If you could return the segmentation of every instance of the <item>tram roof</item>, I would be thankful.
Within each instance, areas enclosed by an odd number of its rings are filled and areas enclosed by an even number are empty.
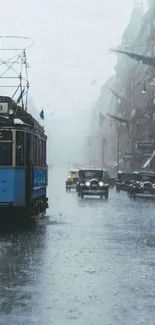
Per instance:
[[[9,107],[13,109],[15,113],[13,114],[13,118],[10,117],[9,114],[0,114],[0,124],[10,124],[8,125],[14,124],[12,125],[17,124],[16,122],[18,119],[18,124],[23,124],[29,126],[30,126],[35,129],[36,129],[42,133],[44,133],[44,129],[34,117],[33,119],[33,116],[16,103],[12,98],[5,96],[0,96],[0,101],[4,103],[7,103]]]

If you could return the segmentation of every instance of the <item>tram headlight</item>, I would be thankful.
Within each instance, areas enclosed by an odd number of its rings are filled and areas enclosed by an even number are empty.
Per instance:
[[[90,182],[88,181],[87,180],[85,184],[88,188],[90,186]]]
[[[13,115],[14,114],[14,110],[11,108],[9,108],[8,113],[9,115]]]

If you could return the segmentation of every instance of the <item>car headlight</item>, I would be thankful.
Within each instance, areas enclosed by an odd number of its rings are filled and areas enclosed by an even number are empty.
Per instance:
[[[99,184],[99,186],[103,187],[104,185],[103,181],[100,181]]]
[[[85,184],[88,188],[90,186],[90,182],[88,181],[87,180]]]

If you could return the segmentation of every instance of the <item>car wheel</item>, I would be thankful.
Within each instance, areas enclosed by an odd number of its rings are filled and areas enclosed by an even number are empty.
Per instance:
[[[82,191],[80,194],[81,198],[84,198],[84,193]]]

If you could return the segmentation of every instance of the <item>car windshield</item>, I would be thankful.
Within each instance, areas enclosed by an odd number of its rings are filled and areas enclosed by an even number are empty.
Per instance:
[[[125,179],[123,180],[128,180],[132,179],[132,175],[127,173],[123,173],[125,174],[120,174],[120,178]]]
[[[138,175],[138,181],[144,182],[145,180],[145,182],[148,181],[152,183],[155,183],[155,175],[151,175],[147,174],[141,175],[142,174]]]
[[[103,171],[90,170],[88,171],[83,171],[83,175],[84,179],[100,178],[102,178],[103,174]]]
[[[78,172],[70,172],[70,176],[74,178],[78,178]]]
[[[103,177],[107,179],[109,178],[109,174],[108,171],[103,171]]]

